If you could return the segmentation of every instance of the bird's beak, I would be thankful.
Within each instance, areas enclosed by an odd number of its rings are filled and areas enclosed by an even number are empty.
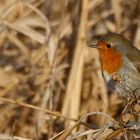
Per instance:
[[[99,48],[98,45],[89,45],[89,47],[93,48],[97,48],[98,49]]]

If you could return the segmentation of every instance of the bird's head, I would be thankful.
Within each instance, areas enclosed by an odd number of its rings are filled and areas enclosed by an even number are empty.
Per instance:
[[[108,34],[107,34],[100,39],[96,45],[91,45],[89,46],[95,48],[99,49],[100,58],[102,67],[102,70],[105,71],[110,74],[115,72],[119,70],[123,62],[123,57],[129,48],[130,49],[131,49],[131,45],[129,41],[122,36],[118,34],[114,33],[110,33]]]

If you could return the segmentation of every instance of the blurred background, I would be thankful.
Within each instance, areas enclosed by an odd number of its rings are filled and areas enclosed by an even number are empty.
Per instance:
[[[136,47],[140,48],[140,0],[130,0],[126,1],[122,0],[54,0],[0,0],[0,84],[0,139],[33,140],[47,140],[58,134],[63,130],[75,124],[78,119],[89,112],[103,112],[109,116],[117,119],[125,104],[123,100],[115,94],[107,90],[103,80],[101,72],[98,52],[96,49],[88,48],[88,43],[96,44],[100,37],[109,32],[113,32],[120,33],[131,41]],[[109,120],[103,115],[97,115],[97,114],[85,118],[83,121],[95,128],[102,128]],[[90,129],[90,127],[80,124],[75,131]],[[116,139],[120,139],[120,137],[116,137]],[[80,139],[87,139],[84,137]]]

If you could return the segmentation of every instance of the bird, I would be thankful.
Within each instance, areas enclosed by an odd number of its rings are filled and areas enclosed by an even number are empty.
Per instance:
[[[140,97],[140,50],[133,46],[133,44],[127,39],[120,34],[116,33],[106,33],[95,45],[93,44],[89,45],[89,47],[96,48],[99,50],[99,58],[100,58],[102,74],[106,84],[107,84],[108,89],[109,89],[114,92],[115,92],[120,96],[126,99],[127,101],[131,99],[138,100]]]

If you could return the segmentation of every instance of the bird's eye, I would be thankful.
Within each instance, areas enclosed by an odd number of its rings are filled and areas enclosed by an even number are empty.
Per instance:
[[[106,47],[109,48],[111,47],[111,44],[106,44]]]

